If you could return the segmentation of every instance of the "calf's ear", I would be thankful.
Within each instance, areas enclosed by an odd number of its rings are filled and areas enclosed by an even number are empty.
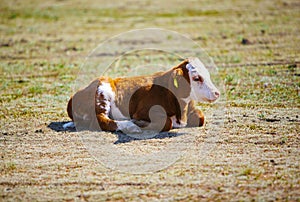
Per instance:
[[[173,72],[173,76],[176,77],[184,75],[183,74],[183,73],[182,69],[175,69]]]
[[[183,75],[183,73],[182,69],[176,69],[174,70],[173,71],[173,75],[172,73],[173,80],[173,84],[175,88],[176,88],[180,87],[178,85],[178,81],[179,77]]]
[[[190,60],[186,59],[184,60],[174,67],[177,69],[178,68],[183,68],[190,62],[188,61]]]

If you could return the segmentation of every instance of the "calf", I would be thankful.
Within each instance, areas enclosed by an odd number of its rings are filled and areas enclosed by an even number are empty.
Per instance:
[[[194,102],[214,102],[219,98],[220,93],[210,80],[209,72],[198,58],[190,58],[183,61],[176,66],[165,72],[160,72],[147,76],[141,76],[126,78],[119,78],[113,79],[109,77],[101,77],[95,80],[87,87],[79,91],[69,100],[67,108],[68,116],[74,121],[64,125],[64,129],[75,125],[78,130],[87,130],[121,131],[125,133],[140,133],[145,130],[168,131],[173,128],[186,127],[196,127],[204,125],[204,116],[202,112],[195,108]]]

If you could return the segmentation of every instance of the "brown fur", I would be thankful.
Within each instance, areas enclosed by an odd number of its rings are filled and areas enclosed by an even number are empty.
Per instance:
[[[113,131],[117,130],[117,125],[115,121],[109,117],[109,112],[96,106],[105,105],[106,98],[101,94],[96,93],[98,86],[105,82],[110,84],[115,94],[115,103],[123,115],[132,119],[140,127],[153,130],[169,131],[172,127],[171,117],[175,116],[178,124],[181,122],[187,122],[187,126],[192,127],[204,125],[204,118],[203,113],[199,110],[195,109],[193,101],[186,103],[180,98],[187,98],[190,93],[190,87],[188,71],[185,67],[188,61],[186,60],[166,72],[161,72],[148,76],[142,76],[127,78],[119,78],[113,79],[106,77],[102,77],[97,79],[84,89],[77,92],[69,101],[67,110],[70,118],[75,122],[77,129],[77,121],[82,122],[79,127],[86,127],[85,129],[95,130],[100,129],[107,131]],[[161,106],[164,110],[153,107],[157,105]],[[177,80],[178,86],[174,86],[174,79]],[[162,128],[161,123],[165,123]]]

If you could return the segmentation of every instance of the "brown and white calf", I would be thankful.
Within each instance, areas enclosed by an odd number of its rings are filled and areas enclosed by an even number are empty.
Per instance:
[[[195,127],[204,125],[204,116],[202,112],[195,108],[195,102],[215,102],[221,94],[211,81],[209,72],[198,58],[190,58],[185,60],[176,66],[165,72],[159,72],[152,75],[113,79],[109,77],[101,77],[93,81],[90,85],[76,93],[69,101],[67,109],[68,114],[72,121],[64,125],[64,128],[76,126],[77,129],[91,130],[120,131],[127,133],[140,133],[144,130],[149,130],[168,131],[173,128],[186,127]]]

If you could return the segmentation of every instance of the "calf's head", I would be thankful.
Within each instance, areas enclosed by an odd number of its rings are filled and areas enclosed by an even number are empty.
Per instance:
[[[189,96],[189,98],[197,102],[213,102],[217,100],[220,96],[220,92],[219,91],[212,82],[210,78],[210,74],[202,62],[197,58],[189,58],[184,61],[177,66],[173,68],[173,72],[172,81],[173,83],[170,88],[175,95],[181,98],[185,98]]]
[[[220,92],[211,81],[210,75],[208,71],[202,62],[197,58],[190,58],[189,57],[187,65],[186,63],[186,68],[188,71],[190,81],[191,91],[191,95],[190,93],[191,99],[192,99],[198,102],[213,102],[217,100],[220,96]]]

